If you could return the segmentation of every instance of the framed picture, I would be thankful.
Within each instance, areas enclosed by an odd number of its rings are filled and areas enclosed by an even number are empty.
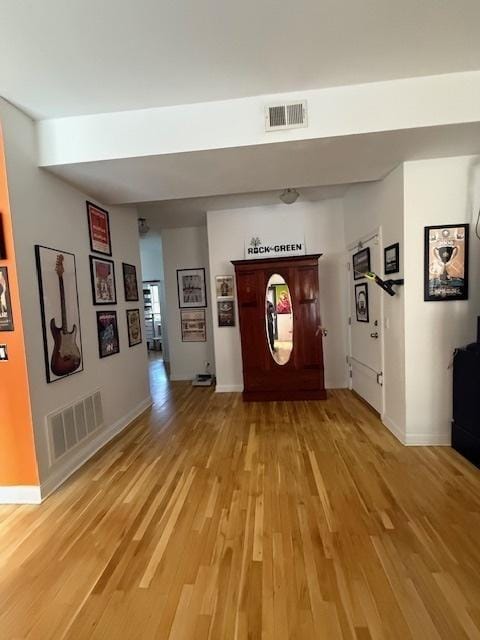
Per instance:
[[[469,224],[463,224],[452,225],[429,226],[425,228],[424,296],[424,301],[468,300],[468,258]]]
[[[104,209],[86,200],[89,233],[91,252],[99,253],[110,256],[112,255],[111,241],[109,219],[109,213]]]
[[[399,258],[399,242],[388,246],[384,250],[384,271],[385,275],[399,273],[400,269]]]
[[[218,325],[220,327],[228,327],[235,326],[235,321],[234,300],[218,300],[217,303]]]
[[[46,375],[48,384],[83,370],[83,360],[75,257],[72,253],[44,246],[36,245],[35,249],[40,301]]]
[[[232,300],[234,296],[234,279],[232,275],[227,275],[223,276],[216,276],[216,294],[217,300],[223,299],[228,300]]]
[[[125,301],[138,301],[139,299],[138,287],[136,271],[136,267],[133,265],[122,263]]]
[[[0,331],[13,331],[14,327],[11,303],[10,291],[7,267],[0,267]]]
[[[361,284],[355,285],[355,296],[356,318],[357,322],[362,322],[369,323],[369,312],[368,289],[368,283],[363,283]]]
[[[207,307],[205,273],[205,268],[197,268],[195,269],[181,269],[177,270],[178,297],[180,308],[192,308]]]
[[[142,342],[141,323],[140,309],[132,309],[126,311],[127,323],[128,336],[129,346],[130,347],[140,344]]]
[[[205,309],[194,311],[182,310],[180,311],[181,317],[181,333],[183,342],[206,342],[206,320]]]
[[[91,280],[93,303],[95,305],[112,304],[116,304],[116,291],[114,261],[90,256],[90,262]]]
[[[110,356],[119,353],[120,349],[119,344],[119,339],[117,317],[116,311],[97,311],[97,330],[99,350],[99,357],[102,358]]]
[[[364,273],[371,270],[370,261],[370,248],[368,247],[361,250],[354,254],[352,258],[353,264],[353,272],[354,280],[358,280],[364,278]]]

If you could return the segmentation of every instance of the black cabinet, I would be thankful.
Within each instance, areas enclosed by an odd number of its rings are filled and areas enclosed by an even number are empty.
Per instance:
[[[452,447],[474,464],[480,467],[480,344],[473,344],[457,351],[454,359],[453,380],[453,413],[452,436]]]

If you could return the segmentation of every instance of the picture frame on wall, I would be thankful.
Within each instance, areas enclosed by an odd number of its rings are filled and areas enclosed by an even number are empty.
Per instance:
[[[234,279],[233,275],[221,275],[215,277],[216,287],[216,294],[217,300],[232,300],[234,296]]]
[[[8,269],[5,265],[0,268],[0,331],[13,331],[14,329],[13,315],[12,311],[10,289],[8,274]]]
[[[94,256],[90,256],[90,264],[91,280],[93,304],[98,305],[117,304],[116,292],[114,261]]]
[[[35,245],[35,252],[39,291],[45,365],[47,382],[52,383],[69,376],[83,371],[83,357],[75,255],[69,252],[39,245]]]
[[[92,252],[110,256],[112,255],[111,238],[110,232],[109,215],[108,211],[90,201],[86,201],[87,214],[90,243],[90,247]]]
[[[113,310],[102,310],[96,312],[97,318],[97,330],[99,353],[99,358],[104,358],[119,353],[120,349],[117,316],[117,312]]]
[[[127,323],[127,327],[129,347],[132,347],[142,343],[141,320],[140,309],[130,309],[126,311]]]
[[[207,307],[205,272],[205,268],[196,268],[192,269],[177,269],[177,280],[179,307],[182,309],[197,308],[203,308]]]
[[[433,301],[468,300],[468,270],[469,240],[469,224],[453,224],[451,225],[439,225],[425,227],[424,236],[425,247],[424,266],[424,301]]]
[[[218,327],[231,327],[235,326],[235,314],[234,303],[233,299],[231,300],[217,300],[217,305]]]
[[[357,322],[369,323],[369,310],[368,287],[368,283],[363,283],[355,285],[355,298],[356,318]]]
[[[138,301],[139,297],[137,277],[136,271],[136,267],[137,266],[125,263],[122,263],[123,277],[124,289],[125,301],[129,302],[132,301]]]
[[[356,253],[352,256],[353,270],[353,276],[354,280],[359,280],[364,278],[365,273],[371,270],[370,253],[370,249],[371,248],[367,247],[362,249]]]
[[[181,334],[182,342],[206,342],[206,318],[205,309],[201,309],[197,310],[180,310],[181,322]]]
[[[399,243],[395,243],[384,248],[384,273],[387,275],[392,274],[399,273],[400,269],[399,252]]]

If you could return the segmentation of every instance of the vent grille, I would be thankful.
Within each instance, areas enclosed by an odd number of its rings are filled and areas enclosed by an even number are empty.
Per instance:
[[[265,121],[266,131],[297,128],[308,126],[307,119],[307,105],[306,101],[302,101],[275,105],[270,105],[265,108]]]
[[[50,465],[56,462],[104,424],[102,400],[100,390],[77,401],[75,403],[47,416],[47,424],[50,460]]]

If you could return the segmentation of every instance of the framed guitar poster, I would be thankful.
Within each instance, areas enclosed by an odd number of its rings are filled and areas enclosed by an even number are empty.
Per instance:
[[[72,253],[44,246],[36,245],[35,249],[40,301],[42,329],[43,333],[45,366],[47,382],[53,382],[83,370],[83,360],[75,257]]]

